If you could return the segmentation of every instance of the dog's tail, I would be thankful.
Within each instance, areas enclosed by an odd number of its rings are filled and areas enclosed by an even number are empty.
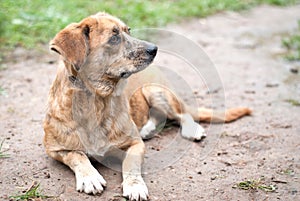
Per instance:
[[[242,117],[247,115],[251,115],[252,112],[251,109],[250,109],[246,107],[236,107],[238,108],[234,108],[228,109],[222,112],[220,111],[216,111],[212,109],[202,108],[195,109],[191,108],[188,108],[188,111],[192,116],[195,121],[207,122],[216,123],[228,123],[236,120]]]

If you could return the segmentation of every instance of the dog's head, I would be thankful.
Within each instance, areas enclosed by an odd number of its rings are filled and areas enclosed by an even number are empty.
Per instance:
[[[106,96],[113,92],[118,81],[123,78],[127,78],[132,74],[142,70],[148,66],[153,60],[157,52],[157,46],[148,42],[137,39],[130,36],[130,29],[119,19],[105,13],[99,13],[83,19],[80,23],[72,23],[58,33],[50,43],[50,49],[56,52],[62,56],[65,62],[72,69],[68,69],[71,74],[76,74],[90,89],[95,90],[99,95]]]

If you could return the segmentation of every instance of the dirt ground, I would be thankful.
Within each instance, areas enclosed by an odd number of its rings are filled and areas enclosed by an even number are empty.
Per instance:
[[[282,8],[263,6],[242,13],[228,12],[202,19],[192,19],[176,25],[171,25],[167,28],[182,34],[201,45],[215,65],[222,80],[226,99],[226,107],[241,106],[248,106],[253,109],[253,115],[223,126],[202,124],[207,128],[219,127],[217,138],[208,132],[207,138],[200,142],[190,142],[179,159],[164,167],[148,173],[144,177],[149,189],[151,200],[167,201],[202,200],[284,200],[300,200],[300,108],[287,100],[300,100],[300,87],[299,64],[285,62],[281,56],[284,52],[281,46],[281,38],[297,30],[297,22],[300,18],[300,6]],[[46,156],[42,143],[43,134],[42,123],[46,108],[47,94],[51,83],[55,75],[57,57],[48,53],[47,46],[34,51],[27,51],[17,48],[5,61],[0,72],[0,86],[5,89],[0,96],[0,141],[5,140],[2,148],[10,157],[0,159],[0,200],[9,200],[9,196],[27,189],[34,181],[39,182],[44,195],[52,195],[57,197],[49,199],[74,201],[85,200],[123,200],[118,197],[121,193],[121,174],[99,164],[95,164],[109,184],[102,196],[86,195],[75,191],[75,177],[70,169]],[[173,128],[158,136],[145,142],[149,153],[163,151],[167,142],[175,137],[179,128]],[[260,189],[244,190],[233,187],[236,183],[250,179],[260,179],[263,184],[277,186],[275,192],[266,192]],[[202,98],[206,98],[204,91],[200,93]],[[193,75],[189,75],[192,81]]]

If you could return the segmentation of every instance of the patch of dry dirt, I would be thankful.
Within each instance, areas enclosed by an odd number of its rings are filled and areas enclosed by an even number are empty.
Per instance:
[[[300,18],[300,6],[282,8],[264,6],[242,13],[227,12],[203,19],[194,19],[178,25],[170,25],[168,29],[181,33],[201,45],[215,64],[222,79],[226,97],[226,107],[232,107],[237,105],[250,106],[254,112],[252,116],[244,118],[233,123],[224,125],[219,141],[212,151],[205,157],[199,157],[210,137],[199,143],[193,143],[180,160],[156,172],[144,176],[150,192],[151,200],[165,201],[170,200],[285,200],[300,200],[300,127],[299,120],[300,108],[286,101],[288,99],[300,100],[300,75],[288,71],[291,66],[300,70],[298,65],[284,62],[280,56],[284,51],[281,47],[281,37],[296,30],[297,22]],[[6,68],[0,71],[0,85],[5,91],[0,97],[0,141],[5,139],[3,147],[11,157],[0,159],[0,200],[8,200],[8,196],[12,195],[29,187],[33,181],[39,181],[44,194],[58,196],[57,200],[117,200],[116,196],[121,195],[121,177],[120,173],[96,164],[97,168],[108,182],[107,190],[100,196],[90,196],[75,191],[75,179],[73,173],[65,166],[47,157],[42,144],[43,133],[42,126],[46,105],[47,95],[51,83],[54,78],[56,69],[56,57],[49,54],[46,48],[33,52],[16,49],[7,61],[1,66]],[[278,186],[275,192],[265,192],[261,190],[241,190],[233,188],[235,183],[249,179],[255,179],[263,177],[265,183]],[[159,138],[154,138],[146,142],[149,151],[160,151],[168,140],[174,137],[177,127],[166,132]]]

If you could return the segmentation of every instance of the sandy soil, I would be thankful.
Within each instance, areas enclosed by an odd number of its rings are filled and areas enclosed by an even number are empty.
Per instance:
[[[284,51],[281,46],[281,38],[297,29],[297,22],[300,18],[300,6],[282,8],[264,6],[240,13],[228,12],[202,19],[193,19],[177,25],[170,25],[168,28],[184,35],[196,42],[202,47],[214,63],[222,80],[226,98],[226,106],[231,107],[239,105],[252,107],[253,115],[223,126],[217,125],[203,125],[207,127],[219,127],[218,135],[209,135],[201,143],[189,142],[179,159],[144,176],[150,192],[151,200],[169,201],[178,200],[285,200],[300,200],[300,127],[299,120],[300,108],[289,103],[288,99],[300,100],[300,73],[291,73],[291,68],[300,70],[298,64],[286,63],[281,56]],[[4,140],[3,148],[10,157],[0,159],[0,200],[9,200],[8,196],[13,195],[28,188],[35,181],[39,182],[44,195],[58,196],[54,200],[121,200],[121,174],[99,164],[95,164],[109,184],[102,196],[90,196],[75,191],[75,177],[70,169],[46,156],[42,143],[43,134],[42,123],[44,116],[48,91],[56,70],[56,56],[49,54],[46,47],[33,51],[15,50],[1,66],[0,77],[0,84],[6,91],[0,95],[0,141]],[[170,140],[176,137],[178,128],[173,128],[146,142],[148,153],[162,152]],[[264,184],[277,186],[276,192],[266,192],[262,190],[243,190],[232,187],[238,182],[261,178]],[[205,92],[199,92],[202,98],[206,99]],[[193,75],[189,75],[192,81]]]

